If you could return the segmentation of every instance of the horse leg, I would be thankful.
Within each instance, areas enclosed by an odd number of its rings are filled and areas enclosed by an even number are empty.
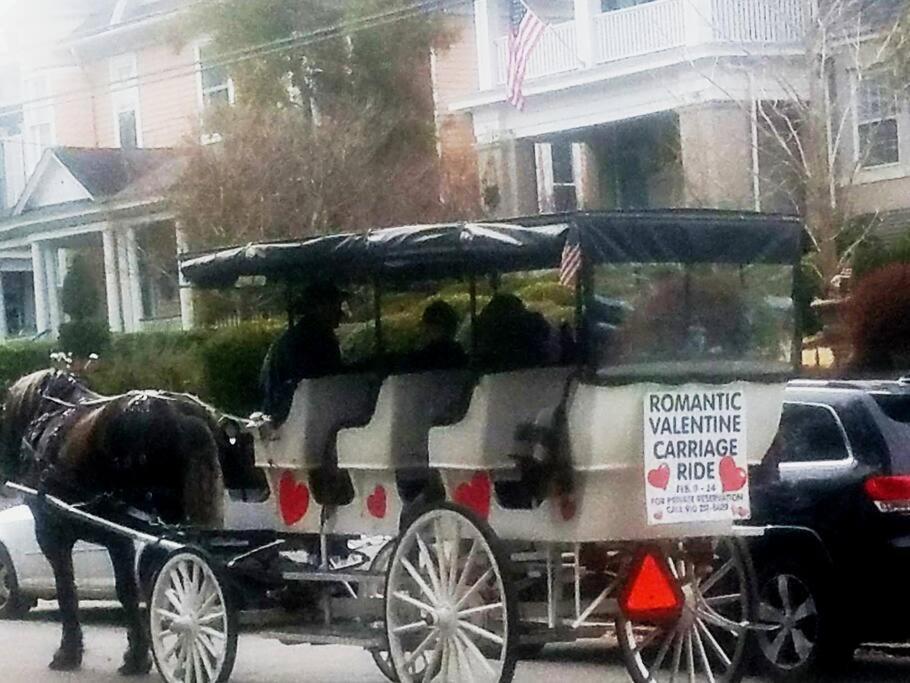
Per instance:
[[[49,665],[52,670],[61,671],[77,670],[81,667],[83,655],[83,639],[78,612],[78,596],[74,574],[72,554],[75,538],[61,530],[54,522],[41,515],[35,515],[36,540],[52,568],[55,578],[57,597],[62,623],[62,637],[60,646]]]
[[[152,665],[149,649],[149,640],[141,609],[139,605],[139,590],[135,573],[135,549],[132,541],[125,539],[115,539],[108,547],[114,571],[118,598],[122,605],[126,616],[128,631],[128,644],[119,673],[124,676],[141,676],[149,673]]]

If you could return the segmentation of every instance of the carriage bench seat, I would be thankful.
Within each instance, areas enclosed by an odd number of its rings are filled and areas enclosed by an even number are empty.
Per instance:
[[[472,378],[469,372],[458,370],[391,375],[382,384],[372,418],[366,426],[341,430],[338,435],[337,444],[339,466],[343,469],[388,469],[418,472],[428,467],[428,437],[431,426],[439,423],[441,417],[451,412],[452,405],[458,402]]]
[[[256,439],[256,464],[261,467],[307,470],[321,467],[325,462],[331,441],[341,427],[352,424],[365,423],[371,416],[376,400],[376,377],[368,374],[352,374],[302,380],[297,387],[288,416],[284,423],[267,435]]]
[[[555,408],[562,400],[566,384],[573,371],[573,367],[547,367],[483,375],[475,387],[468,410],[461,421],[451,425],[436,427],[430,430],[429,453],[431,467],[447,469],[511,469],[515,467],[513,456],[517,451],[516,436],[521,426],[534,422],[543,411]]]

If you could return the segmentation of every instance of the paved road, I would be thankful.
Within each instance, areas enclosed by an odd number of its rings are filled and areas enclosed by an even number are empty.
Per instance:
[[[110,609],[89,609],[86,618],[86,658],[83,671],[77,674],[56,674],[45,669],[59,636],[55,614],[50,603],[42,603],[42,607],[23,621],[0,623],[0,680],[4,683],[123,683],[115,673],[125,644],[125,636],[118,626],[117,611]],[[376,669],[367,653],[355,648],[339,647],[286,646],[251,635],[243,635],[241,639],[237,665],[231,683],[353,683],[387,683]],[[515,679],[516,683],[551,683],[558,680],[570,680],[574,683],[625,683],[629,680],[619,663],[617,651],[603,643],[593,642],[575,646],[548,648],[537,661],[520,663]],[[856,666],[839,679],[828,679],[835,683],[903,683],[910,680],[910,660],[868,653],[861,656]]]

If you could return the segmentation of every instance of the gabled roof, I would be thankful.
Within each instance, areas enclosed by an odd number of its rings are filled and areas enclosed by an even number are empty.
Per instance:
[[[181,151],[169,148],[149,149],[114,149],[61,147],[47,150],[30,178],[13,212],[16,216],[31,211],[30,201],[55,171],[62,167],[77,185],[72,186],[85,191],[74,194],[73,199],[86,200],[96,204],[118,199],[135,199],[160,196],[176,182],[183,170],[184,156]]]
[[[74,32],[71,37],[77,39],[103,34],[107,31],[125,25],[168,15],[194,3],[198,0],[98,0],[98,9],[90,15]]]

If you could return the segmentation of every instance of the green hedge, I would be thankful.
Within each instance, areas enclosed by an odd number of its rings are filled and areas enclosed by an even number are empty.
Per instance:
[[[204,397],[223,410],[239,414],[249,414],[261,406],[260,384],[260,371],[269,347],[284,328],[279,324],[270,322],[254,322],[215,331],[201,346],[199,350],[205,385]]]
[[[0,346],[0,389],[4,394],[9,385],[21,377],[36,371],[50,367],[50,355],[53,350],[53,344],[41,342],[11,342]]]
[[[99,361],[90,365],[84,373],[95,390],[108,395],[123,393],[132,389],[141,388],[193,393],[204,396],[208,393],[199,355],[199,346],[204,333],[157,332],[144,334],[133,334],[115,337],[110,352],[101,356]]]

